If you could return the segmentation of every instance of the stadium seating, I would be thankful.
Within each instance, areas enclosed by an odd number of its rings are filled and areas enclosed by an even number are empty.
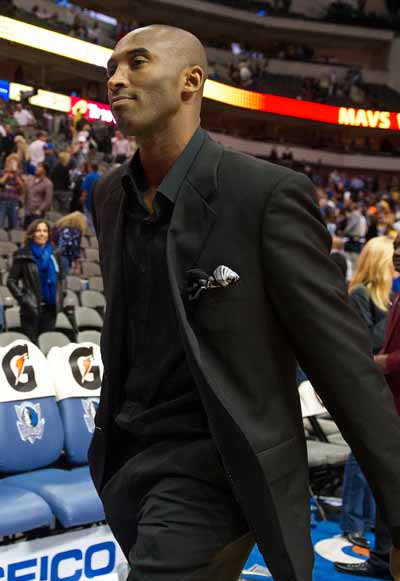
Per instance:
[[[15,332],[2,332],[4,333],[0,333],[0,347],[4,347],[8,345],[14,341],[20,340],[24,340],[29,341],[28,337],[25,335],[21,333]]]
[[[94,248],[87,248],[85,251],[85,256],[87,261],[95,262],[99,262],[99,253],[98,249]]]
[[[97,345],[100,345],[101,333],[97,331],[83,331],[78,333],[77,337],[77,341],[78,343],[89,342],[93,343]]]
[[[70,343],[69,338],[64,334],[60,332],[45,332],[40,335],[38,341],[40,349],[44,355],[47,355],[52,347],[62,347]]]
[[[91,290],[96,290],[101,292],[105,291],[104,290],[103,280],[101,276],[92,276],[94,277],[89,277],[88,283],[90,291]]]
[[[106,304],[105,298],[103,294],[98,291],[88,290],[84,290],[81,294],[81,303],[83,307],[93,308],[98,311],[101,316],[103,317]]]
[[[67,289],[71,290],[75,292],[80,292],[82,288],[82,284],[80,278],[76,276],[67,276],[66,279],[66,283]]]
[[[20,309],[18,305],[14,307],[5,310],[5,320],[6,330],[10,331],[14,330],[19,331],[21,328]]]
[[[18,304],[16,300],[9,290],[7,286],[0,286],[0,294],[2,305],[3,303],[6,308],[9,307],[14,307]]]
[[[23,244],[25,236],[25,232],[22,230],[10,230],[9,234],[10,236],[10,241],[15,244],[19,245]]]
[[[62,333],[63,333],[68,336],[70,340],[74,340],[75,331],[71,323],[64,312],[59,312],[57,316],[55,328],[55,331]]]
[[[80,304],[79,298],[76,292],[75,292],[70,289],[69,288],[66,292],[63,303],[64,310],[72,307],[79,306]]]
[[[0,256],[6,257],[7,258],[11,257],[18,248],[18,246],[11,242],[3,241],[1,242],[0,243]]]
[[[78,465],[87,464],[87,452],[95,426],[94,419],[99,402],[101,379],[103,369],[99,346],[87,342],[83,344],[72,343],[61,348],[53,348],[48,356],[49,365],[52,370],[57,399],[63,423],[65,436],[64,449],[68,462],[72,465]]]
[[[53,527],[55,519],[50,507],[42,497],[32,492],[0,480],[0,536],[4,537],[44,527]]]
[[[29,526],[23,523],[10,527],[9,535],[16,528],[33,528],[51,523],[49,512],[45,510],[43,503],[38,502],[37,495],[46,503],[59,524],[65,528],[96,522],[104,519],[103,508],[91,481],[87,467],[83,467],[78,471],[49,467],[59,459],[62,451],[66,447],[67,435],[77,433],[76,417],[72,415],[64,425],[56,399],[53,379],[48,362],[35,345],[18,341],[0,352],[2,363],[0,374],[3,387],[0,405],[0,473],[6,476],[0,481],[5,490],[0,495],[11,496],[10,487],[23,498],[23,492],[30,492],[34,508],[36,503],[35,518]],[[19,377],[24,374],[25,389],[18,391],[15,376]],[[15,362],[14,352],[24,358],[24,366],[21,370]],[[86,438],[85,445],[86,453],[89,438]],[[29,393],[25,388],[30,383]]]
[[[101,331],[103,324],[102,318],[97,311],[91,308],[85,307],[77,307],[75,310],[75,316],[77,327],[79,331],[90,330],[97,330]]]
[[[84,275],[89,277],[96,276],[100,276],[101,274],[101,270],[99,265],[97,262],[83,261],[81,263]]]

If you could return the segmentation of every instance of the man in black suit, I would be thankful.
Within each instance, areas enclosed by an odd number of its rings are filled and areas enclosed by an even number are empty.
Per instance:
[[[208,66],[202,44],[188,32],[165,26],[151,26],[131,32],[118,43],[108,64],[108,91],[113,113],[123,133],[136,136],[139,148],[132,161],[117,168],[96,184],[93,199],[93,215],[98,237],[107,304],[102,340],[104,371],[101,399],[89,459],[92,476],[103,502],[109,524],[131,564],[130,581],[236,581],[255,540],[276,581],[311,581],[313,554],[309,531],[308,467],[301,412],[295,379],[296,358],[312,381],[352,447],[387,518],[395,546],[400,546],[400,425],[387,387],[368,350],[367,331],[348,305],[341,274],[330,258],[330,238],[322,221],[312,184],[302,174],[225,149],[210,139],[200,127],[201,100]]]

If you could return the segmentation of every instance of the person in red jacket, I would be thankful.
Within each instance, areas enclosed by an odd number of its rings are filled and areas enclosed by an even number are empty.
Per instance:
[[[392,392],[397,410],[400,416],[400,292],[393,299],[386,327],[384,344],[379,354],[375,355],[374,359],[385,375],[388,384]],[[375,527],[375,546],[370,555],[369,559],[360,563],[335,563],[336,570],[343,573],[360,576],[384,579],[393,579],[389,567],[391,539],[389,530],[377,509]],[[393,261],[396,272],[400,272],[400,235],[394,240],[394,250]]]
[[[384,345],[380,353],[374,357],[375,361],[385,374],[387,382],[392,392],[398,413],[400,414],[400,292],[395,297],[392,305],[387,325]],[[400,234],[394,242],[394,257],[393,259],[396,272],[400,272]]]

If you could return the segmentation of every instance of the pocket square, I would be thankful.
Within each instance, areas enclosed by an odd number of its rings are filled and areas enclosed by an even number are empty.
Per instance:
[[[234,271],[225,265],[219,265],[214,271],[212,275],[208,275],[206,272],[199,269],[192,269],[187,271],[186,286],[186,291],[189,302],[190,301],[196,300],[204,290],[215,288],[221,288],[237,282],[240,280],[240,276]]]

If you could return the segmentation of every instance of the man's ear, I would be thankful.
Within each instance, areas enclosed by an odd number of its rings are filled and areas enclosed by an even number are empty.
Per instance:
[[[195,65],[195,66],[188,68],[184,71],[184,80],[183,95],[185,99],[189,99],[194,93],[198,93],[202,90],[205,80],[205,73],[200,65]]]

